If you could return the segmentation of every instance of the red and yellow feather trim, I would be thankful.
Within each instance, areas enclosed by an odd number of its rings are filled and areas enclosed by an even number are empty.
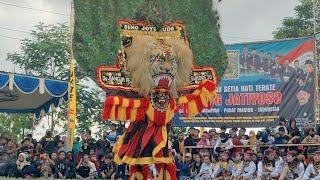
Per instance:
[[[132,121],[143,120],[145,117],[145,110],[148,106],[150,101],[144,98],[137,99],[131,98],[126,98],[119,96],[109,96],[111,97],[107,97],[104,104],[104,108],[102,116],[103,121],[104,120],[109,120],[107,119],[125,121],[127,120]]]
[[[178,105],[183,107],[187,116],[193,116],[201,112],[203,109],[211,107],[214,100],[216,96],[216,84],[212,81],[208,80],[204,80],[199,86],[192,94],[188,94],[180,97],[178,100]]]

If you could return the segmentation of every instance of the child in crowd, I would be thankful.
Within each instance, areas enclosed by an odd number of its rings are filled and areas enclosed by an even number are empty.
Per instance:
[[[213,171],[211,164],[209,156],[204,156],[203,158],[203,162],[201,166],[200,172],[195,176],[195,180],[203,180],[210,179],[211,173],[212,175],[212,169]]]

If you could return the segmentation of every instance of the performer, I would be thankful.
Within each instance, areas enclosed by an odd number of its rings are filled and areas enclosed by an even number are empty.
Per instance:
[[[169,150],[168,134],[175,112],[182,109],[186,116],[194,116],[199,113],[205,108],[210,108],[216,95],[215,93],[217,80],[213,68],[201,69],[193,67],[193,54],[186,36],[185,38],[184,25],[179,22],[161,24],[165,27],[175,27],[169,32],[160,30],[156,31],[151,30],[147,31],[144,27],[156,26],[148,22],[120,20],[119,23],[121,30],[122,45],[117,58],[117,62],[116,66],[110,67],[98,67],[98,82],[106,91],[106,97],[102,119],[107,120],[130,121],[129,126],[116,142],[113,149],[115,154],[114,159],[117,164],[125,163],[130,165],[130,178],[147,179],[149,168],[147,166],[154,163],[159,173],[158,179],[176,179],[176,168],[173,162],[172,156]],[[127,27],[138,27],[134,30]],[[199,73],[204,77],[201,80]],[[192,73],[197,70],[197,73]]]
[[[227,150],[220,152],[220,158],[218,163],[215,167],[213,172],[211,176],[212,179],[221,180],[227,180],[231,179],[232,174],[233,170],[233,163],[229,158],[229,154]]]
[[[281,173],[279,180],[289,180],[293,179],[297,180],[301,180],[304,174],[305,168],[304,169],[304,164],[297,159],[297,152],[293,151],[288,151],[287,153],[286,160],[286,164]]]
[[[277,157],[276,153],[273,149],[269,148],[265,151],[265,156],[263,160],[258,163],[258,167],[257,178],[260,179],[277,179],[282,171],[284,163],[284,161],[281,157]]]
[[[319,180],[320,178],[320,149],[317,149],[313,154],[313,162],[309,164],[308,165],[306,169],[302,179],[305,180]]]
[[[244,154],[241,168],[240,173],[233,173],[234,179],[239,180],[247,180],[252,179],[254,178],[254,174],[256,170],[256,164],[252,161],[251,157],[253,153],[252,150],[246,150]]]

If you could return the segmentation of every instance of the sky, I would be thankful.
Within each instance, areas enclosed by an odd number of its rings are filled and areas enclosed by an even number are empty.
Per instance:
[[[247,42],[267,40],[273,39],[273,32],[279,27],[283,18],[291,16],[294,16],[294,8],[299,2],[299,0],[222,0],[222,2],[218,4],[218,8],[220,16],[220,23],[221,27],[220,32],[223,42],[227,44],[242,42]],[[0,0],[0,71],[23,73],[23,71],[16,66],[6,60],[7,53],[19,51],[20,45],[20,40],[28,37],[28,33],[33,30],[34,26],[40,22],[47,24],[63,23],[68,21],[70,10],[71,0]]]
[[[280,26],[282,18],[290,16],[294,16],[294,12],[293,8],[298,4],[299,0],[222,0],[222,2],[218,4],[218,8],[220,16],[220,21],[221,27],[220,31],[223,42],[226,44],[241,42],[245,42],[267,40],[271,40],[273,37],[272,33]],[[48,24],[62,23],[68,21],[68,14],[70,14],[70,8],[71,0],[0,0],[0,71],[18,72],[23,73],[18,67],[5,60],[7,53],[19,51],[20,45],[20,39],[28,38],[28,32],[32,30],[34,26],[40,22]]]

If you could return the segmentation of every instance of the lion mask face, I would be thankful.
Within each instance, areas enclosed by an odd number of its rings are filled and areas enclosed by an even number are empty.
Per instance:
[[[148,95],[156,89],[165,89],[170,90],[173,95],[177,95],[177,89],[188,83],[192,69],[193,56],[190,47],[183,39],[164,40],[158,40],[153,37],[147,36],[138,36],[140,37],[133,38],[132,45],[126,48],[127,58],[127,65],[132,81],[133,85],[139,89],[139,93],[143,95]]]

